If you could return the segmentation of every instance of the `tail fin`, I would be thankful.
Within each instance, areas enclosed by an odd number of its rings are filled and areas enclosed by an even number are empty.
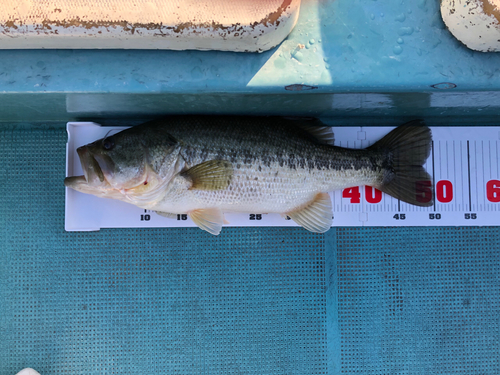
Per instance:
[[[433,205],[433,201],[432,180],[429,174],[424,170],[423,165],[429,156],[431,146],[432,138],[430,129],[421,120],[415,120],[400,126],[392,131],[383,138],[367,149],[374,151],[385,151],[389,156],[389,167],[380,185],[376,186],[379,190],[405,202],[418,206],[427,207]]]

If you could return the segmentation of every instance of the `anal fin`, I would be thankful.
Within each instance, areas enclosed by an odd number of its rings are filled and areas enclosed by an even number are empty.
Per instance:
[[[201,209],[195,210],[188,212],[188,215],[195,224],[200,228],[214,235],[220,234],[221,229],[224,222],[224,216],[220,208],[210,208],[208,209]]]
[[[303,207],[294,211],[286,213],[295,222],[311,232],[323,233],[331,229],[333,212],[332,209],[331,199],[328,193],[318,193],[310,203]]]

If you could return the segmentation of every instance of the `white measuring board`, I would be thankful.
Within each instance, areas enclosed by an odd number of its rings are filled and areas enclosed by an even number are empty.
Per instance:
[[[333,226],[500,226],[500,127],[431,127],[433,138],[432,152],[425,166],[433,181],[428,181],[429,187],[434,186],[434,206],[422,208],[401,202],[370,187],[356,187],[330,193],[332,199],[334,215]],[[153,227],[195,227],[187,215],[178,215],[176,219],[170,219],[120,201],[95,197],[66,188],[66,206],[65,227],[67,231],[90,231],[102,228]],[[66,168],[66,176],[83,175],[76,148],[104,137],[109,132],[115,133],[127,127],[102,127],[94,123],[67,123],[68,136]],[[351,148],[366,148],[395,127],[334,127],[336,145]],[[275,214],[228,214],[224,215],[230,226],[297,226],[294,222]]]

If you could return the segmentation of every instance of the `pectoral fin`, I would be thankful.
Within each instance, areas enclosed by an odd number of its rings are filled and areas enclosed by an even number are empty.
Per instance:
[[[189,189],[208,190],[222,190],[228,187],[231,181],[233,174],[233,167],[230,162],[221,160],[210,160],[197,165],[181,173],[182,176],[191,180],[192,185]]]
[[[220,209],[216,208],[211,208],[209,209],[200,209],[189,212],[188,215],[195,224],[202,229],[214,235],[218,235],[220,233],[224,219],[223,213]]]
[[[332,222],[332,206],[330,197],[328,193],[320,193],[315,196],[314,200],[304,207],[294,211],[286,213],[288,216],[298,224],[302,226],[309,231],[319,233],[324,233],[330,229]]]

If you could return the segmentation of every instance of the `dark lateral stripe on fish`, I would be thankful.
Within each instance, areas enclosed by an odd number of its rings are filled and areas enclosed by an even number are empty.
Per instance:
[[[294,153],[287,156],[282,152],[278,152],[274,155],[267,154],[258,156],[247,150],[240,150],[240,151],[220,149],[212,153],[207,149],[186,148],[183,153],[187,160],[193,160],[197,159],[206,160],[226,160],[235,165],[238,164],[251,165],[256,164],[270,168],[275,164],[295,170],[298,168],[316,170],[342,171],[347,169],[357,171],[365,169],[379,172],[382,170],[390,168],[390,160],[388,153],[381,152],[377,155],[370,156],[363,150],[344,149],[339,147],[329,146],[322,146],[330,150],[324,150],[324,157],[318,157],[313,154],[309,159],[297,157]],[[337,152],[339,157],[325,157],[333,152]],[[385,155],[388,157],[381,157]]]

